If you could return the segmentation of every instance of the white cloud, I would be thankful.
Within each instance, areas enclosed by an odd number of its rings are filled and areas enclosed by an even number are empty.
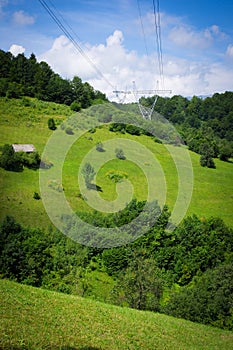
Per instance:
[[[13,17],[13,21],[15,24],[24,26],[25,25],[31,25],[35,23],[35,20],[33,16],[31,16],[23,11],[21,9],[20,11],[14,12]]]
[[[142,56],[135,52],[127,50],[123,45],[124,38],[122,32],[116,30],[113,34],[106,39],[106,42],[95,46],[86,45],[83,49],[88,60],[76,50],[74,46],[66,37],[62,36],[58,37],[54,42],[50,50],[39,57],[40,60],[45,60],[53,69],[64,77],[72,79],[74,75],[78,75],[84,81],[88,81],[94,88],[103,92],[111,99],[115,97],[112,92],[114,89],[123,90],[132,90],[132,81],[136,82],[137,88],[141,90],[156,89],[156,83],[159,78],[158,66],[156,63],[156,54]],[[227,90],[232,90],[233,72],[233,67],[229,66],[225,66],[224,62],[216,64],[206,58],[205,61],[179,58],[173,55],[164,55],[164,77],[166,89],[172,89],[172,94],[180,94],[184,96],[202,95],[206,95]],[[229,45],[227,53],[233,56],[233,45]],[[104,78],[93,68],[93,64],[103,73]],[[129,95],[132,101],[133,95]],[[192,38],[192,33],[188,33]]]
[[[121,45],[123,42],[123,33],[121,31],[117,30],[115,31],[114,31],[113,35],[109,36],[106,41],[107,42],[107,46]]]
[[[206,48],[210,45],[212,38],[211,31],[207,30],[203,32],[198,32],[189,27],[185,26],[177,26],[179,27],[175,27],[170,31],[169,38],[174,44],[180,47],[190,49],[202,49]]]
[[[17,55],[25,52],[25,48],[23,46],[15,44],[11,45],[11,46],[9,50],[14,56],[18,56]]]

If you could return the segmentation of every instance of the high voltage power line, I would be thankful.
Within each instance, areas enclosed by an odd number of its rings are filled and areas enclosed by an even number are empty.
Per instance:
[[[141,1],[137,0],[138,11],[141,25],[142,32],[144,41],[145,48],[147,56],[148,57],[149,57],[148,48],[146,38],[144,27],[142,18],[142,14],[141,9],[140,2]]]
[[[78,42],[80,39],[70,26],[65,20],[56,7],[50,0],[38,0],[43,7],[58,26],[64,34],[71,42],[75,48],[90,65],[103,80],[112,88],[114,88],[113,84],[109,81],[101,71],[94,63],[82,48]],[[159,0],[153,0],[153,11],[155,31],[155,42],[157,50],[157,57],[158,61],[159,73],[162,89],[160,90],[148,90],[136,91],[135,84],[133,81],[134,86],[133,91],[114,91],[117,95],[121,93],[126,94],[134,93],[136,99],[137,94],[143,92],[148,94],[162,92],[160,93],[168,92],[172,92],[169,90],[164,90],[164,83],[163,62],[162,51],[161,28],[160,17]],[[137,0],[138,11],[145,45],[146,53],[149,59],[148,47],[146,40],[146,36],[142,18],[142,14],[140,5],[139,0]],[[158,96],[155,96],[155,102]],[[78,41],[74,38],[77,37]],[[54,13],[53,8],[56,11]],[[153,103],[153,109],[155,104]],[[150,114],[151,115],[153,111],[151,111]],[[141,112],[143,110],[140,108]],[[48,1],[50,4],[49,6]]]
[[[153,4],[154,20],[155,29],[156,39],[157,54],[158,58],[159,71],[162,87],[164,90],[164,79],[163,64],[162,45],[161,34],[161,30],[160,13],[159,0],[156,1],[156,4],[155,1],[156,0],[153,0]]]
[[[62,31],[65,35],[72,43],[77,51],[86,59],[99,76],[103,78],[107,84],[114,88],[114,87],[111,83],[103,74],[81,47],[74,37],[67,28],[67,23],[66,25],[62,23],[60,19],[58,17],[45,0],[38,0],[50,16]],[[59,13],[60,18],[65,22],[64,18]],[[52,6],[56,9],[56,8],[53,4]],[[69,27],[72,31],[74,33],[70,26]]]

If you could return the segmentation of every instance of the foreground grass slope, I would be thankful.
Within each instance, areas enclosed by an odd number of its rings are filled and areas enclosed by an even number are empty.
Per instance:
[[[44,349],[95,350],[136,349],[140,350],[181,349],[210,349],[233,350],[233,333],[215,328],[205,326],[159,314],[138,311],[126,308],[121,308],[84,299],[22,285],[5,280],[0,280],[1,303],[0,308],[0,349]]]

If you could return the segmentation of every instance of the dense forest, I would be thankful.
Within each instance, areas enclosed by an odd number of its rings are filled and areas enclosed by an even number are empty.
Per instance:
[[[185,142],[191,150],[202,155],[201,165],[205,166],[205,159],[214,158],[218,157],[224,161],[228,161],[233,156],[233,92],[226,92],[221,94],[217,93],[210,97],[202,98],[194,96],[190,99],[177,95],[170,98],[165,98],[159,97],[156,103],[155,110],[161,114],[172,123],[174,124]],[[148,106],[153,102],[153,98],[143,98],[140,99],[143,105]],[[209,163],[209,167],[214,167],[213,164]]]
[[[38,62],[34,54],[27,58],[22,54],[20,54],[15,57],[11,53],[0,50],[0,96],[5,96],[9,98],[17,98],[24,96],[36,97],[39,99],[46,101],[52,101],[58,103],[70,105],[73,110],[77,111],[82,108],[86,108],[96,103],[100,103],[107,100],[105,95],[99,91],[95,91],[91,85],[86,82],[84,84],[79,77],[75,76],[71,81],[66,79],[61,78],[58,74],[54,73],[48,64],[44,61]]]
[[[233,287],[233,231],[219,218],[201,219],[194,215],[186,218],[174,231],[166,231],[170,215],[169,208],[165,206],[155,225],[145,234],[132,243],[120,247],[108,249],[98,249],[80,245],[52,228],[46,231],[36,228],[26,228],[17,223],[13,217],[7,216],[0,226],[0,278],[8,278],[26,284],[72,294],[95,298],[107,302],[143,310],[156,311],[202,323],[233,330],[233,311],[232,307]],[[189,149],[200,154],[201,165],[214,168],[214,158],[218,157],[224,161],[229,161],[233,154],[233,92],[226,92],[203,99],[195,96],[190,99],[180,96],[165,98],[159,97],[156,105],[155,110],[174,124]],[[9,52],[0,51],[0,96],[4,96],[8,99],[27,96],[68,105],[76,111],[107,100],[104,94],[95,90],[87,83],[83,83],[79,77],[67,80],[54,73],[46,62],[37,62],[34,53],[27,59],[22,53],[15,57]],[[103,227],[119,227],[138,216],[145,204],[134,199],[122,212],[106,216],[96,212],[90,213],[83,212],[78,215],[85,221]],[[8,171],[19,171],[25,166],[36,171],[39,163],[39,156],[14,155],[12,149],[8,144],[2,147],[1,166]],[[143,131],[128,124],[123,126],[119,123],[110,124],[110,131],[139,135]],[[64,217],[64,225],[72,228],[72,217]],[[141,103],[147,107],[151,104],[152,98],[142,98]],[[52,131],[55,127],[50,119],[49,127]],[[103,289],[97,291],[97,284]],[[154,207],[159,212],[161,208]],[[97,278],[92,277],[97,273]]]

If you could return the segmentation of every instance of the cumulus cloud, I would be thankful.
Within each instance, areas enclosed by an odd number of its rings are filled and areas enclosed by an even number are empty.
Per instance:
[[[107,46],[111,46],[120,45],[123,43],[123,33],[121,31],[117,30],[115,31],[114,31],[113,35],[109,36],[106,41],[107,42]]]
[[[177,27],[174,27],[171,31],[169,37],[170,40],[176,45],[183,48],[190,48],[192,49],[197,48],[201,49],[206,48],[210,45],[212,38],[211,31],[198,32],[189,27],[185,26],[181,26]]]
[[[27,25],[31,25],[35,23],[35,20],[33,16],[31,16],[23,11],[21,9],[20,11],[14,12],[13,17],[13,22],[18,25],[22,26]]]
[[[17,55],[25,52],[25,48],[23,46],[15,44],[11,45],[11,46],[9,50],[14,56],[18,56]]]
[[[127,50],[123,45],[124,37],[122,31],[116,30],[113,34],[108,37],[105,42],[98,45],[94,45],[86,44],[82,49],[82,55],[64,35],[56,38],[50,50],[49,50],[39,57],[40,60],[45,60],[53,69],[64,77],[72,79],[74,75],[78,75],[84,81],[88,81],[94,88],[107,94],[108,98],[113,100],[115,96],[112,90],[132,90],[132,82],[135,81],[138,89],[142,90],[155,89],[160,78],[156,61],[156,54],[146,55],[143,56],[134,51]],[[233,67],[224,65],[224,63],[213,63],[209,60],[201,61],[202,60],[181,59],[174,55],[169,55],[164,54],[164,80],[166,89],[171,89],[173,94],[180,94],[184,96],[203,95],[207,95],[216,92],[222,92],[226,90],[232,90],[233,72]],[[193,33],[185,31],[187,38],[181,43],[191,38],[198,39]],[[233,45],[229,45],[227,52],[228,56],[233,57]],[[203,34],[203,46],[205,43],[205,39]],[[133,96],[128,94],[128,96],[132,100]],[[213,29],[217,32],[217,28]],[[97,67],[97,70],[92,67]],[[98,73],[101,71],[102,75]]]

